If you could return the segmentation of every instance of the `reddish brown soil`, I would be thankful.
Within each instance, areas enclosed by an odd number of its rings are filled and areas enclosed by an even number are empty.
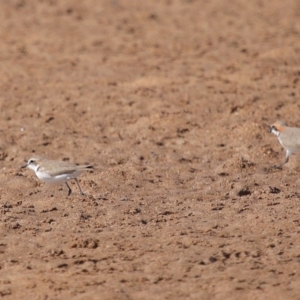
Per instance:
[[[299,156],[295,155],[282,170],[273,170],[268,167],[284,160],[284,153],[275,136],[267,133],[267,125],[278,119],[286,120],[290,125],[299,126],[300,44],[300,5],[298,0],[211,1],[189,0],[91,0],[45,1],[5,0],[0,2],[0,68],[1,138],[0,149],[1,183],[0,298],[11,299],[300,299],[300,201]],[[54,159],[93,164],[96,171],[83,174],[80,178],[81,187],[89,196],[81,197],[75,184],[71,184],[73,192],[68,198],[65,185],[51,186],[40,182],[32,171],[19,168],[33,153]]]

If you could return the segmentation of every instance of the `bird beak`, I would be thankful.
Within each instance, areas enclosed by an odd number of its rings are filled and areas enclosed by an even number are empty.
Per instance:
[[[272,124],[271,126],[268,124],[264,122],[262,124],[264,130],[265,130],[270,133],[271,133],[273,128]]]
[[[21,168],[25,168],[29,165],[26,163],[25,165],[21,166]]]

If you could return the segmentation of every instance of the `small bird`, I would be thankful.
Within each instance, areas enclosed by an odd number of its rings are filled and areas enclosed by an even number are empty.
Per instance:
[[[292,153],[299,152],[300,150],[300,128],[292,127],[288,127],[284,122],[278,121],[276,122],[270,126],[270,132],[271,132],[276,135],[279,141],[283,148],[285,148],[286,152],[286,158],[284,162],[278,166],[274,166],[277,168],[280,168],[289,161],[289,157]]]
[[[28,168],[34,171],[37,177],[43,181],[51,184],[64,182],[68,188],[68,197],[72,191],[70,187],[67,182],[67,180],[74,179],[80,191],[81,195],[84,195],[78,182],[77,178],[81,173],[83,171],[87,170],[91,170],[94,168],[90,165],[78,165],[64,161],[60,161],[50,160],[40,157],[32,157],[28,161],[22,168]]]

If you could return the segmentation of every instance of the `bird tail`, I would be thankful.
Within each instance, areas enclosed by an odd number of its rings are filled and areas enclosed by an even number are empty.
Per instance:
[[[80,169],[85,170],[92,170],[95,168],[91,165],[84,165],[80,167],[82,168]]]

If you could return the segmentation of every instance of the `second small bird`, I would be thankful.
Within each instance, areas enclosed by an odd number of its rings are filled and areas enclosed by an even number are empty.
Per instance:
[[[300,152],[300,128],[294,127],[289,127],[284,123],[280,121],[276,121],[270,128],[270,132],[271,132],[276,135],[279,141],[283,148],[285,148],[286,152],[286,158],[284,162],[275,167],[280,168],[289,161],[289,157],[292,153],[299,152]]]

